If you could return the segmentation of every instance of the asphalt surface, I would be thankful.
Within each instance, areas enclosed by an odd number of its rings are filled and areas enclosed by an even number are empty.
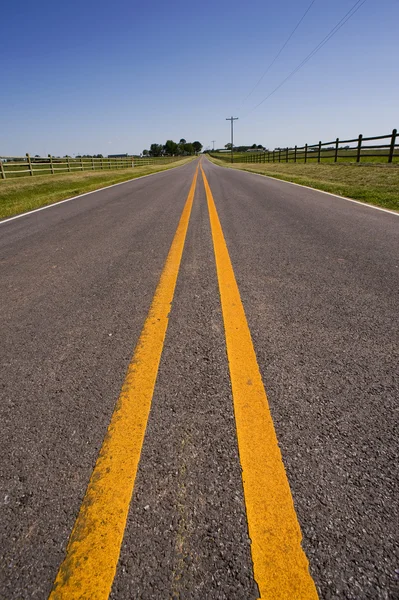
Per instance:
[[[216,203],[254,343],[303,536],[303,546],[321,599],[399,599],[398,500],[398,341],[399,217],[314,191],[250,174],[217,167],[203,158],[203,165]],[[117,399],[188,194],[196,163],[110,188],[0,225],[1,400],[0,525],[0,599],[45,599],[50,592]],[[143,598],[252,599],[258,597],[253,575],[219,296],[204,187],[199,179],[118,568],[111,595],[113,599]]]

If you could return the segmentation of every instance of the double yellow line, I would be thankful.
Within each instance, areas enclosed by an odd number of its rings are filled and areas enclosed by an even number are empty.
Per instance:
[[[109,426],[68,544],[65,558],[56,577],[50,600],[107,600],[116,571],[153,394],[190,217],[199,170],[198,166],[157,288]],[[241,299],[210,187],[201,165],[210,219],[225,331],[241,465],[243,470],[243,485],[255,578],[262,600],[317,600],[317,591],[309,574],[307,560],[301,548],[301,534],[292,499]]]

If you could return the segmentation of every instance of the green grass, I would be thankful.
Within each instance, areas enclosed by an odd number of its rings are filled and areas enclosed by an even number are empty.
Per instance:
[[[251,164],[247,163],[229,163],[211,158],[213,162],[222,166],[241,169],[246,171],[260,173],[266,175],[344,196],[393,210],[399,211],[399,164],[349,164],[345,163],[329,164],[268,163],[264,164],[260,163]]]
[[[39,175],[32,177],[19,177],[11,179],[0,180],[0,218],[10,217],[30,210],[54,203],[61,200],[117,183],[129,180],[141,176],[166,170],[186,163],[193,160],[193,156],[175,162],[161,165],[160,164],[108,171],[98,171],[49,175]]]

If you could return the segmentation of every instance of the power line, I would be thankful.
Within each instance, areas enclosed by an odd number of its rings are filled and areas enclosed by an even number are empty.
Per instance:
[[[312,7],[316,0],[312,0],[310,4],[305,12],[295,27],[292,31],[287,39],[277,54],[267,68],[256,84],[249,93],[244,99],[243,102],[249,98],[261,82],[265,76],[269,71],[283,51],[298,28]]]
[[[346,23],[362,6],[367,0],[358,0],[355,4],[337,24],[330,32],[308,55],[281,83],[260,102],[244,115],[244,117],[254,111],[273,95],[277,91],[295,74],[329,41]]]

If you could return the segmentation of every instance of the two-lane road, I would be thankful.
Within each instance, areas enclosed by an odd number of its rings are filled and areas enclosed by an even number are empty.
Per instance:
[[[0,528],[0,599],[47,599],[57,579],[52,598],[106,598],[125,599],[179,598],[244,600],[258,598],[313,598],[313,580],[321,599],[395,599],[399,597],[398,504],[398,344],[399,216],[268,178],[215,166],[203,157],[202,165],[209,187],[206,192],[198,162],[110,188],[0,224],[1,397]],[[256,376],[245,375],[259,366],[267,396],[250,420]],[[268,423],[268,404],[288,478],[287,485]],[[239,399],[240,375],[244,373],[248,394]],[[208,218],[214,200],[220,224]],[[99,585],[71,592],[74,577],[78,585]],[[295,530],[298,523],[303,534],[302,549]],[[266,435],[269,446],[259,446],[259,436]],[[269,591],[277,581],[281,596]],[[223,255],[228,248],[232,273]],[[230,296],[236,278],[238,296]],[[73,544],[66,548],[75,524]],[[250,359],[252,341],[257,358]]]

